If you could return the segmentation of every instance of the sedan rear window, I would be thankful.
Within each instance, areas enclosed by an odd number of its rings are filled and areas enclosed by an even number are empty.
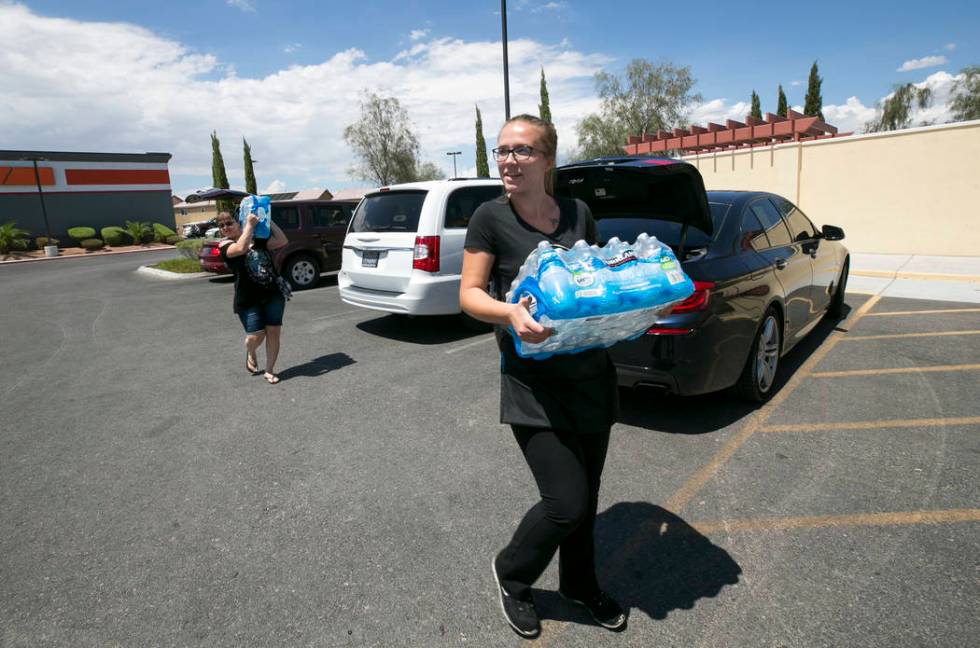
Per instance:
[[[367,195],[360,203],[351,221],[350,232],[354,233],[369,232],[417,232],[422,207],[427,191],[398,191],[396,192],[385,192]]]
[[[671,247],[676,249],[680,242],[681,224],[651,217],[632,217],[608,216],[597,220],[598,234],[601,245],[614,236],[624,241],[634,242],[640,233],[645,232]],[[709,203],[713,224],[714,236],[710,236],[694,226],[688,226],[685,244],[685,249],[707,247],[721,230],[729,208],[729,204]]]

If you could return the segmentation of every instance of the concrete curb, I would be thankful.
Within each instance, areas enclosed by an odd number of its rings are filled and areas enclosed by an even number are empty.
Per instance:
[[[942,281],[980,282],[980,276],[974,275],[952,274],[924,273],[893,271],[863,270],[855,269],[850,271],[850,274],[858,276],[869,277],[893,279],[927,280]]]
[[[156,246],[152,248],[101,252],[97,252],[85,254],[68,255],[53,257],[44,257],[4,260],[0,261],[0,265],[5,264],[11,264],[26,263],[42,261],[49,261],[78,258],[90,258],[102,256],[141,253],[171,250],[177,249],[175,246],[168,246]]]
[[[135,272],[146,274],[159,278],[169,280],[192,279],[218,275],[208,272],[186,273],[177,273],[151,267],[147,265],[141,265]]]

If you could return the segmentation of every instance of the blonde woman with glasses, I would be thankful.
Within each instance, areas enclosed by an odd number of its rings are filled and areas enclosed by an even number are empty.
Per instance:
[[[460,299],[463,310],[476,319],[496,325],[501,375],[500,422],[509,425],[536,482],[541,499],[524,516],[508,545],[495,556],[492,566],[501,608],[508,623],[521,636],[531,638],[540,634],[540,624],[530,589],[557,551],[559,555],[559,593],[574,604],[584,606],[598,624],[612,630],[623,630],[628,619],[624,610],[600,588],[595,569],[594,528],[601,474],[618,405],[617,379],[606,349],[596,349],[539,360],[521,358],[516,352],[512,335],[532,344],[544,341],[552,333],[532,318],[526,298],[518,303],[506,303],[503,297],[526,257],[543,240],[568,249],[581,238],[591,244],[597,241],[596,225],[588,208],[582,201],[553,197],[557,136],[553,125],[529,114],[509,119],[500,132],[494,153],[506,195],[481,205],[470,219],[464,247]]]

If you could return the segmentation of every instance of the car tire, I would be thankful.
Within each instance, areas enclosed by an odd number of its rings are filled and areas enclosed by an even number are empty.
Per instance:
[[[768,401],[772,395],[780,360],[782,330],[780,320],[775,308],[769,307],[766,312],[754,338],[748,358],[736,386],[736,391],[741,398],[753,402],[760,403]]]
[[[849,273],[849,257],[845,261],[833,296],[828,309],[828,315],[833,318],[838,319],[842,318],[844,315],[845,292]]]
[[[317,259],[311,255],[302,253],[293,255],[287,260],[283,269],[283,274],[294,290],[303,290],[316,286],[320,278],[320,268]]]

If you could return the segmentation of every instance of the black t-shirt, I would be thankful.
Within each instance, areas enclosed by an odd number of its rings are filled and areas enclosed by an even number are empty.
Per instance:
[[[501,423],[550,428],[585,433],[606,431],[614,422],[618,406],[618,392],[615,370],[605,349],[594,349],[572,354],[559,354],[543,360],[521,358],[516,352],[513,339],[505,327],[497,326],[496,332],[501,355]],[[557,246],[571,248],[578,239],[593,245],[596,241],[596,226],[588,207],[579,200],[556,198],[560,211],[560,221],[554,233],[546,234],[532,227],[520,217],[506,197],[483,203],[474,213],[468,226],[464,247],[495,255],[491,271],[491,295],[502,302],[521,266],[540,241],[546,240]]]
[[[267,248],[268,239],[254,239],[251,246],[245,254],[233,257],[227,255],[228,244],[218,244],[223,261],[235,275],[235,285],[233,305],[235,313],[282,297],[275,279],[276,273],[272,257]]]

